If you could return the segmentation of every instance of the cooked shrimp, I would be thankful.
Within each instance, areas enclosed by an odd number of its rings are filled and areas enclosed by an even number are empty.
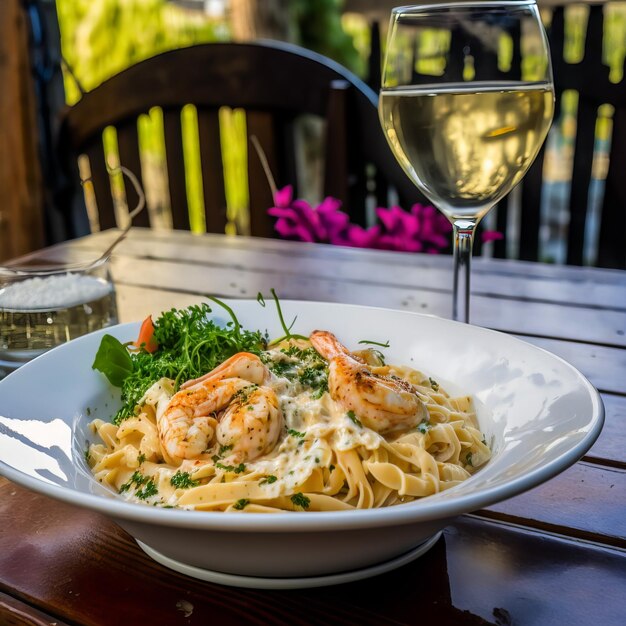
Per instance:
[[[332,333],[325,331],[314,331],[310,337],[311,342],[316,350],[329,362],[328,384],[331,397],[347,410],[351,410],[365,426],[377,432],[382,433],[412,428],[428,417],[427,409],[416,393],[411,384],[398,378],[374,374],[367,365],[355,357],[337,339]]]
[[[167,461],[178,465],[183,459],[195,459],[208,448],[214,437],[217,421],[213,414],[224,409],[238,392],[250,386],[251,382],[238,378],[226,378],[222,379],[209,379],[190,388],[180,390],[172,397],[164,411],[156,416],[162,454]]]
[[[262,362],[259,357],[253,354],[244,352],[240,352],[232,356],[210,372],[198,378],[187,381],[181,385],[181,389],[187,389],[195,386],[209,379],[232,378],[239,378],[258,385],[266,384],[271,379],[271,374],[269,370]]]
[[[274,391],[267,387],[251,386],[239,392],[219,418],[216,434],[218,442],[224,446],[231,446],[232,454],[238,461],[251,460],[269,452],[275,447],[283,426],[283,419],[278,399]]]
[[[258,448],[264,452],[271,450],[277,441],[282,425],[282,417],[275,394],[269,389],[259,386],[270,381],[271,373],[256,355],[242,352],[234,355],[210,372],[199,378],[185,382],[172,398],[163,414],[157,419],[162,451],[167,460],[177,463],[184,459],[198,458],[211,444],[217,431],[217,437],[221,444],[233,446],[233,453],[247,459],[259,456]],[[229,406],[234,398],[238,398],[230,410]]]

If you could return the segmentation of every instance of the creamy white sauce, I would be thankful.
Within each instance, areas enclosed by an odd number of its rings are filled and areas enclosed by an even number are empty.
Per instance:
[[[273,374],[269,385],[276,394],[282,414],[284,426],[276,446],[270,453],[251,461],[245,461],[245,473],[260,476],[276,476],[276,482],[262,484],[268,498],[273,498],[288,493],[292,493],[310,477],[316,467],[329,467],[332,457],[332,448],[339,450],[348,450],[362,446],[371,450],[380,447],[383,438],[377,433],[351,420],[346,411],[325,392],[321,394],[300,382],[297,376],[284,376]],[[173,395],[173,380],[161,379],[149,388],[139,404],[149,404],[155,407],[157,421],[166,409]],[[213,465],[212,457],[219,452],[219,443],[213,441],[209,450],[198,460],[184,461],[180,468],[160,468],[156,477],[161,484],[167,483],[178,469],[193,474],[208,464]],[[282,362],[291,363],[295,368],[300,362],[297,358],[287,356],[278,349],[265,353],[271,364]],[[219,461],[224,465],[234,464],[226,452]],[[176,499],[173,494],[162,503],[176,505]],[[130,492],[127,499],[138,501]]]

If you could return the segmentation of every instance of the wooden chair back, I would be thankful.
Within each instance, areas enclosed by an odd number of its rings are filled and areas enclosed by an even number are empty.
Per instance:
[[[377,115],[377,94],[357,77],[338,64],[322,56],[292,45],[275,42],[245,44],[229,43],[204,44],[163,53],[131,67],[97,87],[64,113],[59,140],[67,162],[74,168],[78,154],[88,155],[101,228],[115,227],[114,205],[102,142],[102,131],[108,126],[116,127],[120,162],[142,178],[137,119],[156,105],[162,108],[167,171],[173,226],[179,229],[190,229],[180,111],[186,104],[194,104],[197,110],[202,179],[207,232],[223,232],[226,224],[226,202],[220,140],[219,109],[223,106],[246,109],[248,136],[256,135],[266,154],[277,183],[297,185],[294,122],[301,114],[311,114],[326,119],[324,193],[339,198],[354,222],[364,224],[367,169],[368,164],[375,166],[378,198],[386,198],[387,185],[393,185],[407,202],[417,201],[420,197],[393,157],[382,132]],[[273,219],[266,214],[273,202],[271,191],[259,160],[249,145],[248,169],[251,235],[273,236]],[[125,180],[128,204],[131,208],[137,195]],[[139,225],[150,225],[145,211],[135,222]]]

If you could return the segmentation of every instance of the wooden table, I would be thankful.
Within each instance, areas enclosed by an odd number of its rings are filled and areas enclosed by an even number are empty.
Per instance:
[[[169,571],[148,558],[125,532],[101,516],[39,496],[0,478],[0,624],[168,625],[185,624],[450,624],[624,624],[626,608],[626,272],[477,259],[473,269],[472,322],[520,336],[565,358],[580,370],[601,390],[607,413],[605,428],[596,444],[581,461],[551,481],[521,496],[457,519],[430,552],[410,565],[374,579],[335,587],[285,592],[236,589],[201,582]],[[112,263],[118,294],[120,321],[139,320],[149,313],[197,302],[206,294],[230,297],[253,297],[274,287],[282,297],[368,304],[449,316],[451,265],[450,258],[366,251],[268,240],[156,232],[136,229],[118,249]],[[115,233],[105,232],[38,253],[50,259],[64,259],[77,250],[103,251]]]

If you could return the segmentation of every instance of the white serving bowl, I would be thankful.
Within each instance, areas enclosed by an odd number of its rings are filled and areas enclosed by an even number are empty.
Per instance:
[[[119,405],[119,390],[110,387],[103,376],[90,368],[103,334],[111,333],[123,342],[136,339],[139,323],[125,324],[102,330],[62,345],[27,364],[0,382],[0,473],[27,489],[108,515],[140,542],[144,549],[162,563],[189,574],[229,584],[270,587],[311,585],[353,579],[381,571],[382,563],[399,564],[458,515],[501,501],[546,481],[577,461],[591,446],[602,429],[604,410],[597,391],[576,369],[554,355],[505,334],[429,316],[397,311],[340,304],[287,301],[282,303],[286,320],[299,316],[293,331],[304,335],[317,328],[331,330],[349,347],[356,350],[359,340],[391,341],[385,352],[388,362],[413,366],[439,381],[449,392],[473,394],[481,429],[492,446],[493,458],[471,478],[450,490],[406,504],[375,510],[265,514],[243,514],[162,509],[126,502],[94,481],[83,457],[87,442],[93,439],[86,425],[96,417],[108,419]],[[268,330],[271,337],[282,334],[274,307],[268,302],[264,309],[255,301],[230,301],[244,328]],[[215,317],[225,324],[224,311],[214,306]]]

